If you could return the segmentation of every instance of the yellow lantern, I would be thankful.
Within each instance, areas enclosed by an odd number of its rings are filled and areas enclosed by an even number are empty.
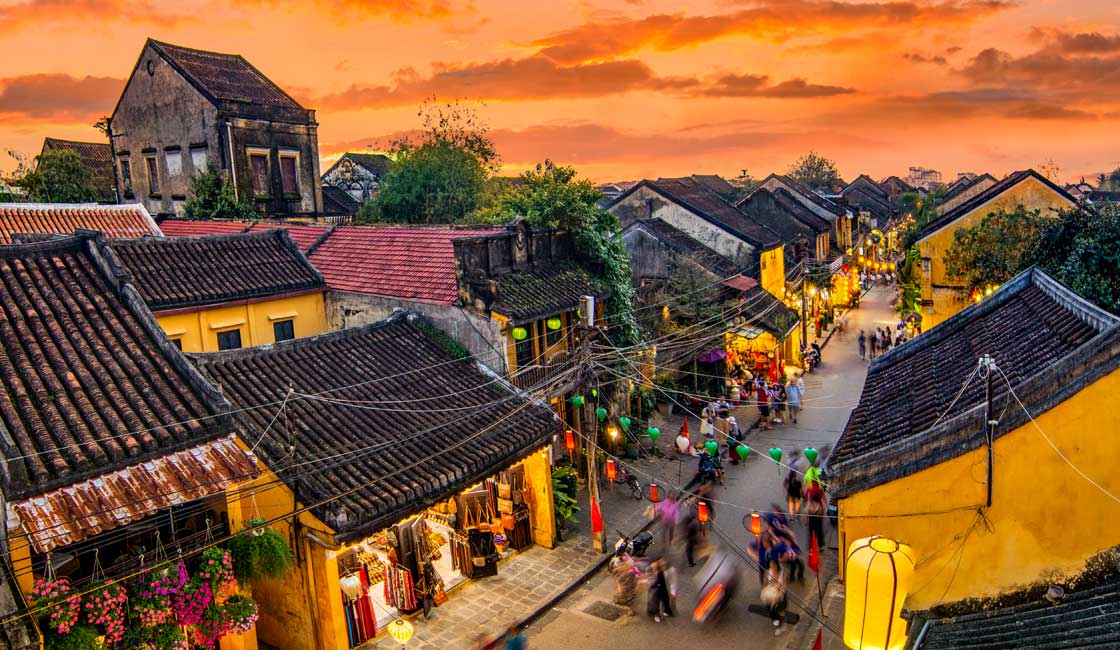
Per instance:
[[[403,646],[411,639],[414,631],[413,625],[409,622],[403,619],[398,619],[391,622],[388,626],[389,635],[395,640]]]
[[[854,650],[894,650],[903,648],[907,639],[906,622],[900,616],[910,585],[914,569],[913,553],[910,547],[880,535],[855,540],[848,549],[846,568],[846,590],[844,643]]]

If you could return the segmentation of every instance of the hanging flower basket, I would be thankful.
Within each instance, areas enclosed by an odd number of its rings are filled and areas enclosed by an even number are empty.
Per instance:
[[[125,607],[127,600],[125,588],[119,583],[112,583],[106,582],[97,587],[87,595],[84,603],[86,612],[86,620],[91,624],[102,628],[108,641],[115,643],[119,641],[124,637],[125,629]]]
[[[211,593],[216,597],[231,588],[234,581],[233,561],[229,552],[221,548],[215,547],[206,550],[202,553],[197,574],[201,579],[209,583]]]
[[[173,623],[153,628],[135,628],[131,629],[120,647],[132,650],[189,650],[186,634],[181,627]]]
[[[220,639],[228,635],[241,635],[252,629],[258,617],[258,606],[251,598],[241,595],[233,595],[223,604],[211,603],[204,612],[201,620],[194,632],[194,640],[199,644],[204,646],[213,645]]]
[[[176,620],[174,609],[175,600],[188,582],[187,570],[180,561],[177,565],[163,568],[151,573],[144,574],[134,586],[129,601],[136,619],[142,627],[152,628],[162,626]]]
[[[69,633],[78,620],[81,609],[81,596],[73,593],[67,578],[43,579],[36,581],[32,594],[32,603],[36,608],[36,615],[50,615],[50,627],[61,634]]]
[[[209,582],[195,575],[173,598],[173,610],[179,625],[188,626],[197,625],[201,620],[204,612],[213,599]]]
[[[227,542],[232,557],[236,578],[242,585],[266,577],[277,579],[283,577],[295,561],[292,552],[285,537],[272,528],[264,524],[264,520],[257,518],[245,522],[245,529]],[[389,548],[389,541],[387,535],[383,539],[379,536],[377,543],[383,549]]]

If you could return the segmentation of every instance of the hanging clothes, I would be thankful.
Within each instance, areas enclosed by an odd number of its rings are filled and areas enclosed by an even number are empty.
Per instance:
[[[384,591],[386,603],[395,608],[402,611],[413,611],[417,609],[417,602],[412,574],[407,568],[400,565],[395,564],[386,566],[385,570]]]

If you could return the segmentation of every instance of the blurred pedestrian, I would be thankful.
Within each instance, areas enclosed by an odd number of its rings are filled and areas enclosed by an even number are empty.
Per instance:
[[[625,608],[628,615],[635,615],[634,607],[638,593],[638,582],[639,572],[633,560],[629,555],[624,553],[611,559],[609,567],[610,572],[615,581],[615,592],[614,603]]]
[[[756,390],[755,397],[758,407],[760,415],[760,423],[765,430],[769,430],[772,428],[770,420],[771,417],[769,392],[765,381],[758,380],[756,384]]]
[[[505,648],[507,650],[527,650],[527,641],[516,624],[510,627],[507,633]]]
[[[866,359],[866,355],[867,337],[864,330],[861,330],[858,340],[858,347],[859,353],[861,360]]]
[[[651,616],[655,622],[660,623],[663,616],[673,616],[668,582],[665,573],[665,563],[661,558],[651,562],[649,573],[650,577],[650,585],[647,604],[647,614]]]
[[[799,374],[794,374],[788,381],[785,389],[789,412],[790,421],[795,424],[798,422],[798,416],[801,409],[802,399],[803,383]]]
[[[800,474],[796,470],[791,468],[788,473],[784,482],[786,490],[788,509],[791,517],[796,517],[800,511],[803,487]]]

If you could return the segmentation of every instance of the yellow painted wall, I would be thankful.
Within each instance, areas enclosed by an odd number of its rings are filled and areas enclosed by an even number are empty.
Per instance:
[[[1054,216],[1056,210],[1074,207],[1071,202],[1034,177],[1028,177],[995,198],[922,239],[918,243],[921,259],[928,260],[929,274],[923,270],[922,287],[922,300],[934,302],[923,306],[923,329],[926,330],[950,317],[969,305],[966,295],[954,288],[961,286],[960,282],[947,277],[943,256],[952,246],[954,234],[958,228],[975,226],[987,215],[995,212],[1015,210],[1020,205],[1031,210],[1041,210],[1042,214]]]
[[[968,533],[977,517],[976,509],[924,516],[890,517],[894,513],[932,512],[986,503],[986,449],[979,449],[922,471],[840,500],[841,549],[856,539],[879,534],[912,546],[917,560],[913,591],[904,606],[916,610],[965,598],[990,596],[1036,582],[1052,572],[1077,572],[1090,555],[1120,543],[1119,507],[1064,463],[1029,422],[996,440],[992,507],[986,512],[991,531],[981,524]],[[1037,418],[1039,425],[1071,462],[1114,494],[1120,492],[1120,475],[1116,471],[1112,437],[1120,427],[1120,409],[1110,408],[1120,390],[1120,371],[1114,371]],[[960,539],[967,535],[962,549]]]
[[[526,481],[532,492],[532,497],[529,501],[533,540],[535,544],[549,549],[554,548],[556,539],[556,520],[551,473],[551,461],[548,447],[525,458],[522,464],[524,468]]]
[[[763,289],[779,299],[783,298],[786,283],[785,277],[783,245],[763,252],[760,257],[760,284]]]
[[[294,321],[294,333],[297,338],[323,333],[329,330],[327,320],[323,292],[293,296],[283,296],[276,299],[246,304],[219,305],[191,312],[157,316],[158,321],[170,338],[181,340],[184,352],[209,352],[218,350],[217,333],[237,328],[241,330],[242,346],[248,347],[275,342],[273,327],[274,322],[290,319]]]
[[[569,338],[574,327],[578,325],[578,318],[575,312],[566,312],[554,316],[561,319],[561,337],[554,345],[547,345],[547,323],[548,317],[529,323],[520,326],[527,330],[533,343],[533,357],[538,365],[547,363],[556,355],[569,349]],[[511,373],[519,370],[516,357],[516,343],[511,334],[507,333],[504,337],[506,345],[507,365]],[[496,312],[492,312],[491,317],[501,331],[508,332],[509,318]],[[596,320],[598,321],[603,313],[603,301],[596,301]]]

